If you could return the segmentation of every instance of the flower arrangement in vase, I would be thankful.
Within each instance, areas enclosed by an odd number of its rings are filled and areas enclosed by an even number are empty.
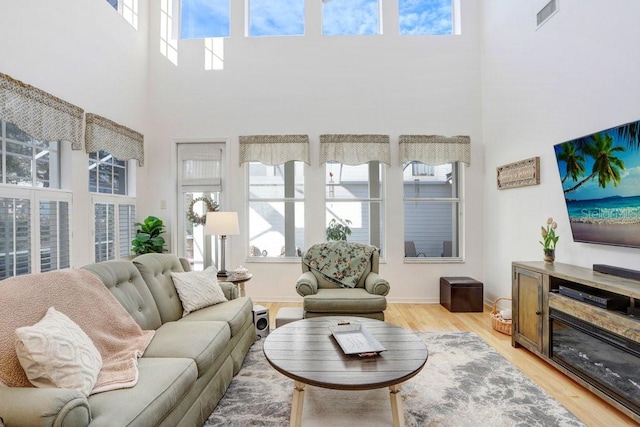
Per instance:
[[[557,224],[552,217],[549,217],[546,222],[546,226],[541,226],[541,234],[543,240],[539,242],[543,246],[544,256],[544,261],[548,263],[553,263],[555,259],[555,248],[557,243],[560,237],[556,234]]]

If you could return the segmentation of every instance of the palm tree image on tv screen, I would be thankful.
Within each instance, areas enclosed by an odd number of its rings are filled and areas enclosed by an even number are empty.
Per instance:
[[[555,153],[574,241],[633,247],[640,247],[640,120],[555,145]]]

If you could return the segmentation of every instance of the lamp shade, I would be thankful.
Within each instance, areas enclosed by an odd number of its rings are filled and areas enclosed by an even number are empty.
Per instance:
[[[239,225],[237,212],[207,212],[206,221],[204,230],[206,235],[216,235],[220,236],[239,235]]]

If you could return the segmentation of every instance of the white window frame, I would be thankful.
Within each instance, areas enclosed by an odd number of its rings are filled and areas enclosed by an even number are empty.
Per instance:
[[[206,140],[179,140],[174,142],[176,183],[177,181],[176,209],[178,218],[175,236],[178,243],[176,252],[179,256],[189,258],[192,270],[202,270],[212,264],[220,265],[218,260],[221,250],[218,237],[204,235],[204,226],[195,226],[199,231],[188,234],[189,222],[186,216],[187,212],[186,198],[188,194],[192,194],[196,197],[207,196],[220,206],[220,210],[225,210],[222,199],[226,160],[226,140],[220,139],[208,139]],[[219,170],[215,172],[214,168],[207,168],[212,172],[210,176],[203,176],[199,172],[189,179],[183,170],[183,161],[192,160],[203,160],[203,156],[197,154],[197,150],[204,150],[205,154],[212,154],[203,161],[218,161]],[[193,256],[189,257],[186,246],[192,246]],[[205,212],[195,212],[200,215]],[[192,156],[194,151],[197,157]]]
[[[453,209],[452,216],[452,232],[456,236],[451,240],[452,250],[452,256],[444,256],[444,241],[442,250],[438,252],[424,254],[424,256],[409,257],[403,256],[404,263],[455,263],[464,262],[464,220],[465,216],[464,177],[464,163],[460,162],[452,162],[452,185],[456,184],[456,189],[454,197],[433,197],[429,198],[425,197],[409,197],[404,194],[404,186],[410,181],[405,181],[404,176],[405,169],[413,169],[412,163],[419,163],[417,162],[411,162],[403,167],[403,177],[402,181],[403,189],[403,207],[408,203],[440,203],[457,204],[457,210]],[[403,208],[403,223],[406,228],[407,224],[406,212]],[[423,253],[420,248],[416,248],[416,253]],[[403,234],[405,237],[407,232],[405,228]],[[427,221],[425,227],[429,226]]]
[[[292,160],[278,165],[268,165],[258,162],[246,162],[247,202],[248,221],[249,225],[246,246],[248,259],[252,262],[299,262],[300,257],[304,250],[305,235],[302,236],[300,245],[296,245],[296,220],[304,223],[305,197],[306,193],[305,174],[306,165],[301,161]],[[265,249],[258,247],[259,252],[253,253],[252,239],[251,208],[251,203],[265,203],[284,204],[284,254],[282,250],[271,253]],[[281,197],[251,197],[251,179],[250,170],[251,164],[258,164],[272,169],[282,168],[284,174],[283,179],[285,195]],[[298,198],[287,193],[296,191],[295,172],[296,163],[302,168],[303,196]],[[296,206],[301,206],[303,211],[298,214],[296,211]],[[289,220],[293,215],[294,221]],[[305,227],[302,227],[303,233]]]
[[[130,171],[135,169],[129,161],[123,161],[124,165],[120,165],[108,162],[104,159],[111,158],[116,159],[105,150],[101,150],[108,154],[104,157],[100,159],[100,152],[96,152],[96,159],[92,159],[89,156],[89,178],[94,171],[91,170],[95,167],[96,177],[96,191],[91,191],[89,184],[89,191],[93,194],[118,195],[127,196],[131,193],[130,176]],[[112,184],[109,192],[101,192],[100,189],[99,171],[101,164],[111,168]],[[118,193],[114,193],[113,183],[115,174],[114,173],[115,169],[120,169],[124,171],[124,175],[125,181],[124,186],[125,192],[124,194]],[[90,155],[95,153],[88,153]]]
[[[386,177],[386,163],[379,161],[371,161],[367,163],[368,171],[367,177],[368,187],[368,197],[342,197],[336,196],[331,184],[332,179],[336,185],[342,185],[342,171],[345,165],[340,162],[334,161],[330,161],[323,167],[326,173],[325,196],[325,230],[332,218],[336,218],[339,223],[346,219],[354,222],[354,218],[338,218],[331,213],[330,203],[367,203],[369,207],[368,232],[368,242],[360,242],[375,246],[380,250],[381,256],[385,253],[384,247],[385,245],[385,221],[386,213],[385,209]],[[339,175],[335,173],[333,177],[328,176],[330,171],[339,170]],[[374,203],[379,203],[379,209],[373,209],[372,207]],[[372,185],[373,181],[381,183],[378,185]],[[353,237],[349,237],[347,241],[354,241]],[[350,226],[353,232],[354,224],[352,223]],[[380,194],[375,194],[378,190]]]

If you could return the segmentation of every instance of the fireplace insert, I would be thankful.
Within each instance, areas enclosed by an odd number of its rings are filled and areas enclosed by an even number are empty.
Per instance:
[[[550,357],[556,362],[634,412],[640,415],[640,344],[555,309],[550,309]]]

